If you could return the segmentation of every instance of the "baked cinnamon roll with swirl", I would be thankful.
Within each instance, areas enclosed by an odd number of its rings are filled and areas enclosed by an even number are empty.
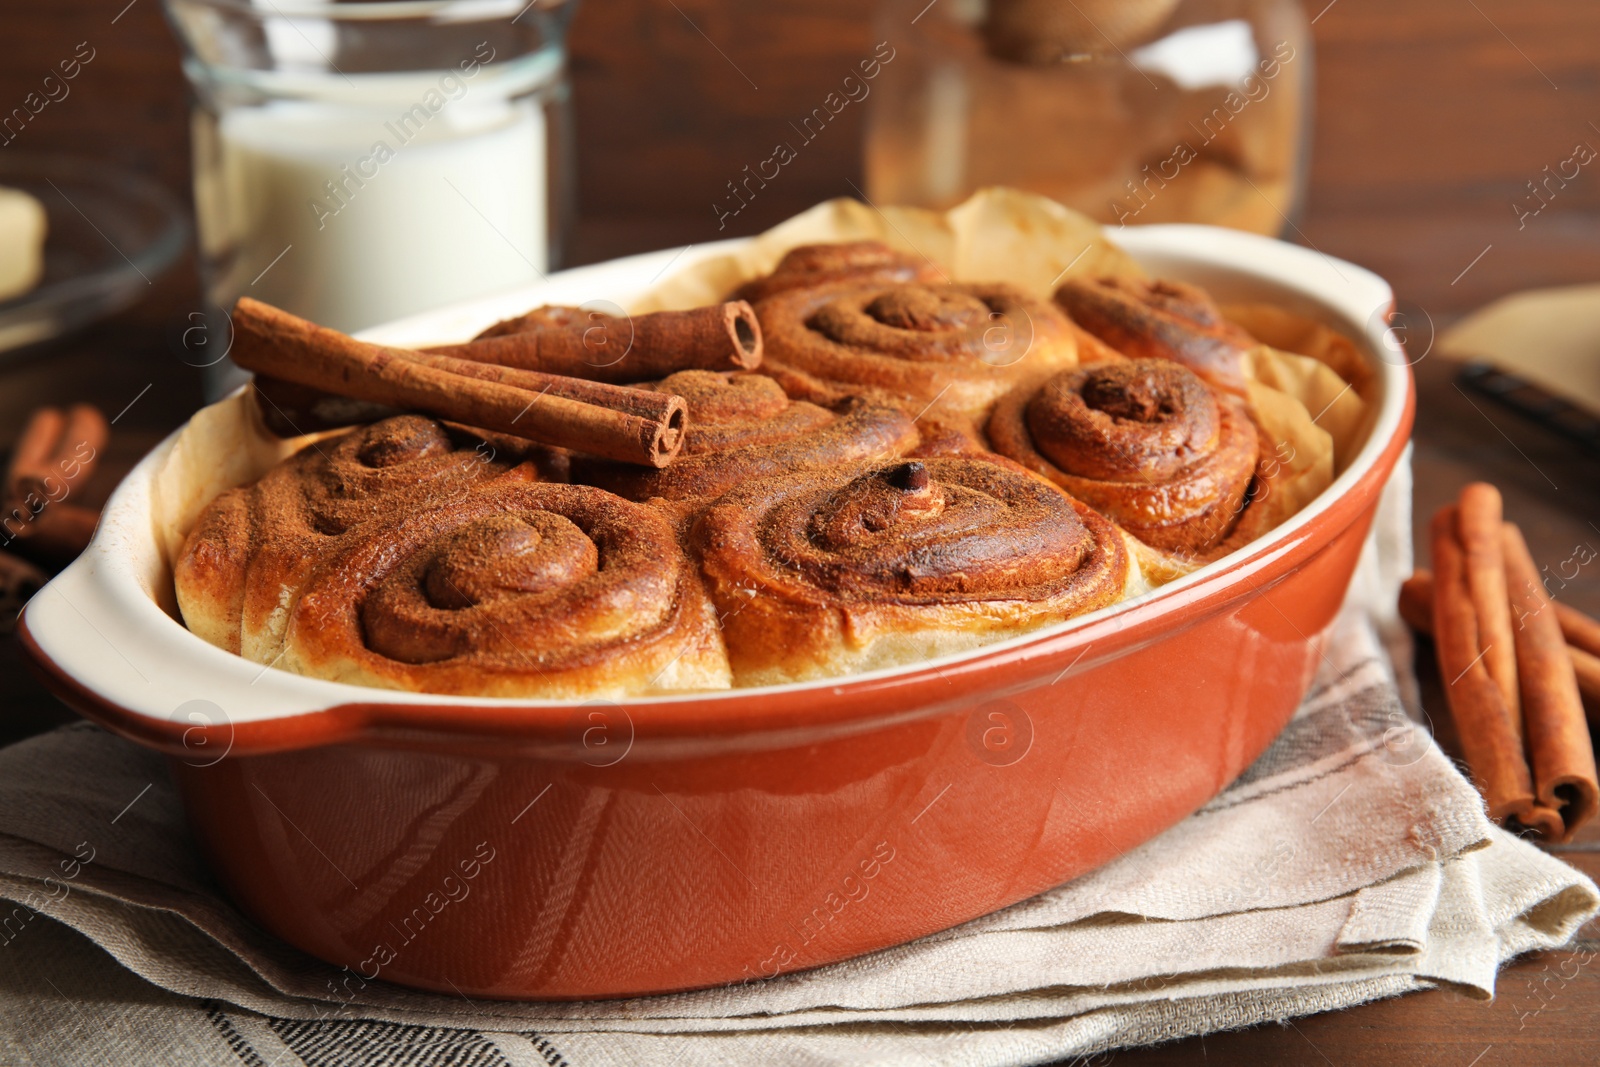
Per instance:
[[[1004,284],[888,284],[871,281],[846,281],[831,286],[790,290],[762,300],[755,306],[766,340],[765,372],[778,379],[791,395],[827,405],[852,392],[888,400],[919,414],[932,407],[974,418],[984,415],[995,400],[1024,377],[1076,364],[1076,346],[1067,319],[1057,308]]]
[[[554,457],[525,441],[458,429],[420,415],[400,415],[306,447],[252,484],[223,492],[206,507],[187,536],[174,568],[177,599],[186,626],[210,643],[264,663],[277,654],[286,620],[285,607],[292,602],[315,560],[364,525],[389,514],[421,506],[496,479],[530,480],[553,475]]]
[[[1103,279],[1070,279],[1055,292],[1055,299],[1077,325],[1122,354],[1134,358],[1160,358],[1180,363],[1220,389],[1243,396],[1245,390],[1247,353],[1259,343],[1241,328],[1227,321],[1210,296],[1200,288],[1173,280]]]
[[[589,486],[500,481],[368,527],[315,568],[288,614],[280,667],[307,675],[356,684],[424,692],[560,699],[616,697],[728,687],[728,666],[713,609],[665,513]]]
[[[675,373],[650,388],[684,397],[688,406],[688,422],[682,451],[668,468],[652,469],[584,457],[573,460],[573,480],[596,485],[638,502],[655,497],[676,501],[693,501],[719,495],[740,482],[823,465],[857,464],[892,458],[916,448],[920,438],[911,417],[894,406],[851,398],[835,412],[805,401],[791,401],[776,380],[756,373],[723,373],[691,370]]]
[[[1163,359],[1137,359],[1097,364],[1063,372],[1017,390],[998,402],[987,428],[995,450],[1040,474],[1111,519],[1154,553],[1140,555],[1147,570],[1165,578],[1224,552],[1249,505],[1261,449],[1258,430],[1243,402],[1210,386],[1185,366]]]
[[[737,686],[769,684],[892,667],[984,644],[1079,615],[1120,599],[1134,574],[1123,538],[1110,522],[1049,484],[999,457],[954,456],[891,463],[857,471],[822,468],[748,483],[728,492],[701,515],[689,538],[718,609]]]
[[[781,292],[799,288],[814,288],[848,280],[883,284],[946,281],[944,274],[926,258],[897,252],[876,240],[801,245],[787,252],[770,274],[750,281],[741,286],[732,297],[753,303]]]

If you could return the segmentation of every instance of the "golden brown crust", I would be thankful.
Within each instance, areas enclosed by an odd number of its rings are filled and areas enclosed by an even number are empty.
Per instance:
[[[250,514],[251,494],[249,487],[226,490],[206,507],[186,539],[174,569],[175,595],[187,628],[208,642],[238,655],[241,651],[246,580],[252,546]]]
[[[740,482],[822,465],[856,464],[892,458],[910,451],[920,441],[910,416],[895,406],[850,398],[840,401],[836,412],[806,401],[791,401],[776,380],[759,374],[687,371],[674,374],[650,387],[683,396],[688,404],[689,422],[682,454],[668,467],[659,471],[589,459],[574,460],[573,474],[576,481],[596,485],[633,500],[663,499],[688,502],[717,496]]]
[[[895,401],[917,415],[933,406],[974,417],[985,414],[994,401],[1025,376],[1076,364],[1076,344],[1064,315],[1049,303],[1032,299],[1013,287],[997,284],[884,284],[846,281],[832,286],[788,291],[761,301],[756,308],[767,339],[767,372],[780,380],[791,394],[821,403],[848,392]]]
[[[284,606],[292,601],[316,559],[373,519],[416,507],[500,477],[531,481],[541,473],[528,459],[541,451],[515,439],[479,436],[419,415],[402,415],[311,445],[278,465],[252,485],[228,490],[209,504],[186,539],[175,566],[175,584],[180,609],[189,628],[212,643],[264,663],[277,654],[286,620]]]
[[[1107,516],[1145,544],[1167,552],[1200,558],[1228,537],[1243,513],[1259,456],[1258,431],[1241,402],[1212,390],[1198,376],[1177,364],[1161,360],[1126,360],[1063,372],[1014,392],[997,404],[988,429],[993,448],[1052,481]]]
[[[744,283],[732,298],[755,302],[788,290],[824,286],[847,280],[875,283],[935,282],[948,280],[934,265],[923,257],[896,252],[878,240],[801,245],[789,251],[770,274]]]
[[[1184,283],[1158,279],[1104,278],[1067,280],[1055,293],[1055,299],[1078,325],[1124,355],[1134,358],[1157,358],[1175,361],[1198,373],[1216,388],[1243,395],[1246,353],[1258,343],[1244,331],[1228,322],[1205,291]]]
[[[316,568],[290,613],[282,666],[306,674],[359,684],[429,692],[552,698],[600,697],[726,687],[729,675],[716,621],[697,575],[664,513],[591,487],[501,481],[367,527]]]
[[[722,497],[703,514],[689,537],[721,617],[737,685],[825,676],[904,663],[1010,636],[1112,603],[1122,595],[1131,567],[1122,537],[1108,521],[1052,486],[999,457],[953,456],[888,464],[858,471],[822,469],[742,485]]]

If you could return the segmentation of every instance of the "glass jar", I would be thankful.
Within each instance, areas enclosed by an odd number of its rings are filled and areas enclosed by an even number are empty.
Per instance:
[[[192,127],[194,187],[203,280],[209,311],[218,317],[244,294],[336,329],[350,331],[539,279],[555,264],[571,212],[572,158],[564,38],[576,0],[409,0],[334,4],[318,0],[166,0],[166,10],[185,47],[184,67],[193,91]],[[213,372],[210,393],[227,383]]]
[[[1309,24],[1296,0],[944,0],[887,0],[880,12],[879,37],[896,47],[869,101],[865,154],[866,192],[876,202],[948,208],[983,186],[1006,185],[1037,192],[1109,224],[1205,222],[1276,235],[1292,224],[1303,196],[1313,62]]]

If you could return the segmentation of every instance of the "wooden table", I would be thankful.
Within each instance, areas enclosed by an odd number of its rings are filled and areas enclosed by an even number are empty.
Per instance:
[[[1540,0],[1307,0],[1317,42],[1318,107],[1304,242],[1376,269],[1394,282],[1417,363],[1416,506],[1420,523],[1465,482],[1480,477],[1500,484],[1539,561],[1558,562],[1580,542],[1600,543],[1600,464],[1555,437],[1456,389],[1453,367],[1427,348],[1436,328],[1499,294],[1523,288],[1600,280],[1600,177],[1585,172],[1521,229],[1511,206],[1546,165],[1565,159],[1578,141],[1600,146],[1600,86],[1593,74],[1600,5]],[[846,0],[778,0],[757,10],[722,0],[585,0],[571,39],[581,182],[571,263],[758,230],[860,181],[859,116],[848,111],[726,230],[718,234],[710,203],[745,163],[763,158],[788,118],[806,112],[878,37],[862,4]],[[1527,957],[1504,970],[1493,1004],[1441,990],[1273,1026],[1096,1058],[1126,1065],[1242,1061],[1318,1065],[1389,1063],[1446,1067],[1594,1063],[1600,1053],[1600,930],[1591,924],[1570,949]],[[0,110],[21,101],[54,62],[88,39],[96,54],[72,88],[4,149],[87,153],[140,169],[187,196],[187,110],[175,49],[155,0],[129,5],[62,0],[8,11],[0,44]],[[87,399],[118,418],[107,468],[86,495],[103,494],[129,464],[187,416],[200,400],[199,382],[176,340],[199,303],[192,261],[154,283],[144,304],[65,342],[0,365],[0,447],[8,445],[29,407]],[[0,742],[20,738],[70,717],[23,669],[12,643],[0,641]],[[1600,569],[1587,568],[1563,593],[1590,612],[1600,611]],[[1600,877],[1600,830],[1561,851],[1564,858]],[[1426,655],[1421,674],[1435,683],[1427,708],[1442,732],[1449,722]],[[757,90],[737,71],[759,72]]]

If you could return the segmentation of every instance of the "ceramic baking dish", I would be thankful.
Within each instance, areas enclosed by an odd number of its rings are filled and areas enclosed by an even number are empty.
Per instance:
[[[261,926],[309,953],[372,978],[479,998],[608,998],[708,986],[819,965],[938,931],[1040,892],[1102,864],[1184,818],[1234,779],[1280,731],[1310,682],[1322,639],[1343,599],[1381,492],[1408,439],[1414,397],[1409,373],[1385,327],[1392,292],[1375,274],[1309,250],[1228,230],[1168,225],[1120,230],[1113,236],[1152,273],[1196,281],[1224,301],[1272,300],[1357,337],[1373,364],[1375,420],[1363,447],[1326,493],[1271,535],[1154,593],[1033,634],[908,669],[784,687],[586,705],[414,695],[342,685],[264,668],[203,643],[174,619],[169,572],[150,528],[151,481],[171,439],[138,464],[111,499],[91,548],[28,604],[20,634],[53,690],[89,719],[168,755],[197,838],[223,888]],[[726,251],[729,244],[665,252],[557,274],[540,286],[371,331],[371,338],[403,344],[464,335],[540,302],[629,301],[671,265]]]

